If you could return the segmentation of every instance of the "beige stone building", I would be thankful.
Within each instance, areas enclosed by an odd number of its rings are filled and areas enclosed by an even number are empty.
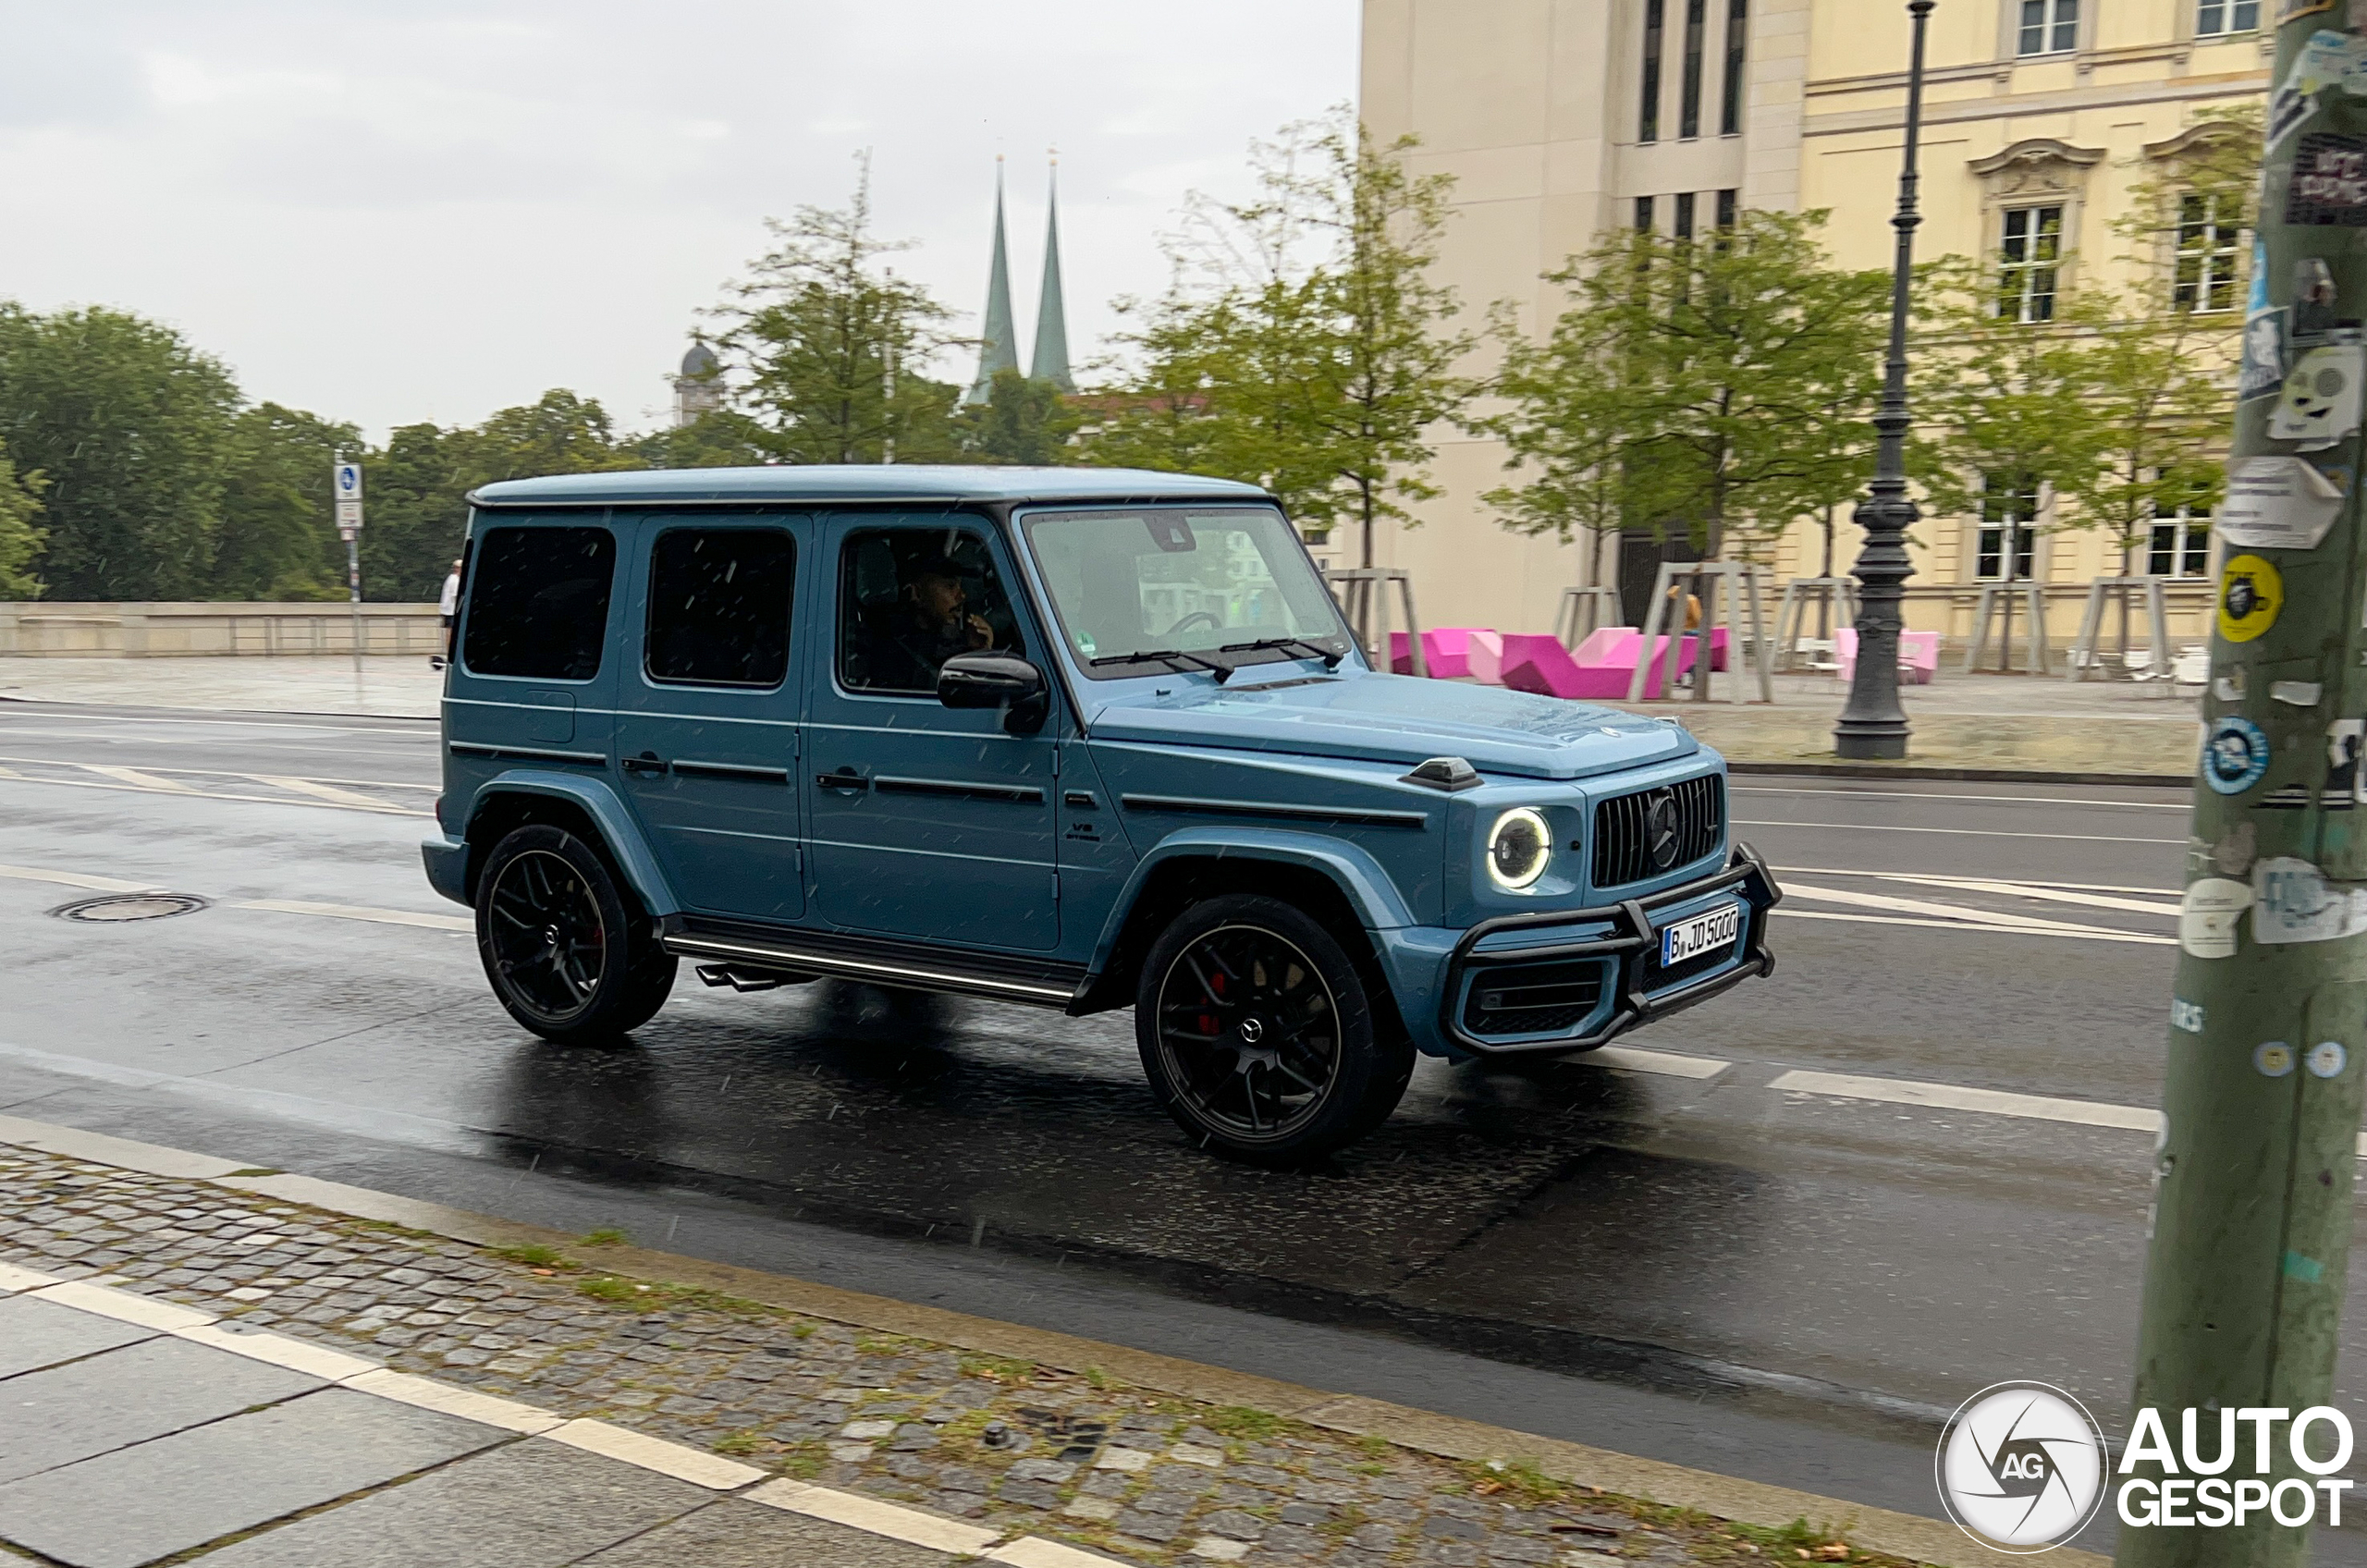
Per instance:
[[[1360,112],[1375,137],[1419,136],[1416,165],[1456,178],[1441,272],[1470,308],[1510,300],[1534,330],[1551,321],[1562,296],[1539,277],[1608,229],[1633,225],[1706,232],[1731,207],[1832,210],[1824,238],[1840,263],[1886,266],[1901,153],[1909,27],[1902,0],[1365,0]],[[2179,148],[2202,110],[2266,94],[2272,0],[1938,0],[1929,39],[1919,257],[1981,254],[2002,269],[2018,256],[2035,288],[2047,270],[2118,265],[2112,220],[2128,209],[2130,187]],[[1378,563],[1410,569],[1427,624],[1550,630],[1564,587],[1588,581],[1588,548],[1505,533],[1478,496],[1504,480],[1500,447],[1444,430],[1434,474],[1447,493],[1420,508],[1420,526],[1387,526],[1375,541]],[[2052,497],[2039,496],[2030,524],[1928,517],[1918,529],[1911,623],[1963,633],[1977,584],[2012,570],[2047,583],[2076,584],[2119,567],[2097,533],[2054,531]],[[2169,521],[2137,568],[2201,576],[2207,569],[2207,520]],[[1775,576],[1814,575],[1821,565],[1821,530],[1803,521],[1777,547]],[[2223,235],[2224,306],[2241,309],[2237,273],[2250,238]],[[1597,581],[1617,581],[1619,539],[1592,565]],[[1859,534],[1842,520],[1837,569],[1854,559]],[[1344,558],[1358,547],[1346,529],[1331,548]],[[2067,603],[2055,619],[2064,637],[2077,610]],[[1650,542],[1627,542],[1631,572]],[[2039,237],[2060,232],[2059,257]]]

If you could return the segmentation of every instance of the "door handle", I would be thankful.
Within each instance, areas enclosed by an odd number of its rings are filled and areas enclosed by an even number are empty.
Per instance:
[[[638,756],[620,757],[620,768],[629,773],[643,773],[661,775],[668,771],[668,763],[652,753],[645,752]]]
[[[868,780],[850,767],[842,767],[834,772],[817,775],[816,782],[822,789],[851,793],[861,793],[868,788]]]

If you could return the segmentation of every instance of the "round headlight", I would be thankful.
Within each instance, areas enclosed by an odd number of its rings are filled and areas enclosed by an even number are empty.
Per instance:
[[[1504,811],[1497,819],[1489,835],[1487,858],[1490,876],[1496,885],[1506,889],[1521,889],[1532,885],[1544,872],[1551,854],[1551,833],[1542,815],[1533,808],[1524,807]]]

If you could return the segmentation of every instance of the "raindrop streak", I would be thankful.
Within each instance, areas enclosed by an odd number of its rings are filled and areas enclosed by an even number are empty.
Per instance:
[[[667,1244],[670,1246],[673,1241],[676,1231],[679,1224],[679,1214],[669,1218],[669,1224],[666,1238]]]

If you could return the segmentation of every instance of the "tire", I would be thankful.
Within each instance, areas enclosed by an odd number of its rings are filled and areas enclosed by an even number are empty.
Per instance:
[[[644,912],[597,848],[560,827],[533,824],[511,832],[497,843],[479,879],[474,921],[481,960],[497,998],[520,1025],[559,1044],[614,1039],[646,1023],[663,1006],[675,978],[677,961],[658,945]]]
[[[1153,942],[1138,977],[1135,1016],[1138,1047],[1149,1084],[1164,1109],[1199,1145],[1246,1162],[1285,1167],[1308,1163],[1358,1139],[1385,1121],[1402,1096],[1412,1072],[1413,1047],[1389,1011],[1374,1008],[1371,984],[1333,935],[1297,906],[1263,896],[1233,893],[1190,906]]]

